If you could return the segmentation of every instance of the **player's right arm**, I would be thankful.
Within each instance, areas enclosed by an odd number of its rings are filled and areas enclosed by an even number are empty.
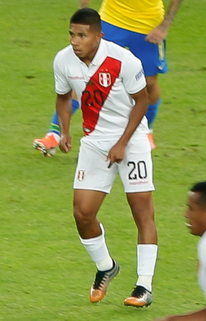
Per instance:
[[[69,152],[71,149],[71,138],[69,134],[70,121],[72,113],[72,88],[70,82],[69,84],[68,75],[65,70],[68,64],[67,59],[68,54],[69,56],[70,49],[70,45],[58,52],[54,59],[53,66],[54,71],[55,87],[55,91],[57,95],[56,100],[56,109],[58,117],[61,135],[61,139],[59,145],[60,150],[65,153]]]
[[[57,94],[56,103],[56,109],[58,117],[61,135],[61,139],[59,145],[60,150],[64,153],[68,153],[71,149],[71,136],[69,135],[70,121],[72,113],[72,91],[69,92],[69,93],[62,95]]]

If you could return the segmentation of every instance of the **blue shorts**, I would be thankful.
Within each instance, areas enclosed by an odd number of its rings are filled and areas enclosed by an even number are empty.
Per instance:
[[[167,73],[168,69],[165,53],[166,49],[166,41],[159,45],[153,44],[145,41],[145,34],[141,34],[121,28],[115,26],[106,22],[102,21],[102,30],[104,34],[104,39],[110,41],[114,42],[123,47],[127,47],[133,54],[141,60],[143,65],[144,71],[146,76],[151,76],[155,75],[159,73]]]

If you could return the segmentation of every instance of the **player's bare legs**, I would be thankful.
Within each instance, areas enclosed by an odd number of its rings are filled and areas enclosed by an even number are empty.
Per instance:
[[[140,193],[128,193],[127,196],[128,201],[131,208],[134,219],[138,229],[138,244],[157,244],[157,232],[154,220],[154,207],[153,203],[152,192],[144,192]]]
[[[104,229],[102,225],[99,221],[96,216],[99,209],[104,199],[106,194],[102,192],[96,191],[75,189],[74,194],[74,215],[81,242],[96,265],[97,271],[94,283],[90,290],[90,301],[95,303],[103,299],[106,294],[108,286],[110,282],[118,273],[120,269],[118,263],[113,260],[110,255],[106,244],[105,237]]]
[[[150,104],[152,105],[156,103],[160,97],[160,88],[157,80],[158,78],[158,76],[156,75],[152,76],[148,76],[146,77],[147,83],[147,89],[148,93],[149,103]]]
[[[153,128],[152,130],[154,120],[155,120],[157,114],[158,108],[161,102],[160,97],[160,88],[157,81],[158,76],[156,75],[152,76],[148,76],[146,77],[147,83],[147,87],[149,102],[149,108],[147,114],[148,121],[150,130],[150,132],[148,136],[152,149],[156,148],[155,147],[154,141],[153,138]]]
[[[134,219],[138,229],[137,261],[137,270],[138,278],[134,290],[131,295],[124,301],[125,305],[130,305],[138,307],[147,306],[152,303],[152,280],[154,273],[156,263],[157,253],[157,232],[154,220],[154,209],[152,196],[152,192],[144,192],[140,193],[128,193],[127,198],[133,214]]]
[[[102,232],[101,233],[100,223],[96,216],[99,209],[104,199],[106,194],[102,192],[89,190],[76,190],[78,189],[74,190],[74,215],[77,227],[80,237],[84,239],[93,238],[99,236]]]

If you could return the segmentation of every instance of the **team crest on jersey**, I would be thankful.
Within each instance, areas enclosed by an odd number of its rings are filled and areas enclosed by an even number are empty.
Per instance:
[[[104,88],[105,86],[105,88],[110,86],[111,84],[111,74],[106,72],[100,72],[99,75],[99,82]]]
[[[83,170],[79,170],[78,172],[78,176],[77,177],[79,181],[83,181],[85,178],[85,171]]]

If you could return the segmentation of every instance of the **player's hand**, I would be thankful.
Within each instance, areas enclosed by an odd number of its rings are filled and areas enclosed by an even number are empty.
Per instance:
[[[71,143],[71,138],[68,134],[64,135],[66,134],[62,135],[61,136],[61,137],[59,145],[60,150],[64,153],[68,153],[71,149],[72,148]]]
[[[120,163],[123,159],[125,155],[125,146],[123,146],[119,143],[118,143],[114,145],[109,152],[107,157],[107,161],[109,161],[109,163],[108,167],[109,169],[112,165],[112,164],[116,162],[116,163]]]
[[[152,30],[150,32],[145,38],[145,40],[151,43],[156,44],[161,44],[166,37],[168,32],[168,29],[163,23],[161,24]]]

